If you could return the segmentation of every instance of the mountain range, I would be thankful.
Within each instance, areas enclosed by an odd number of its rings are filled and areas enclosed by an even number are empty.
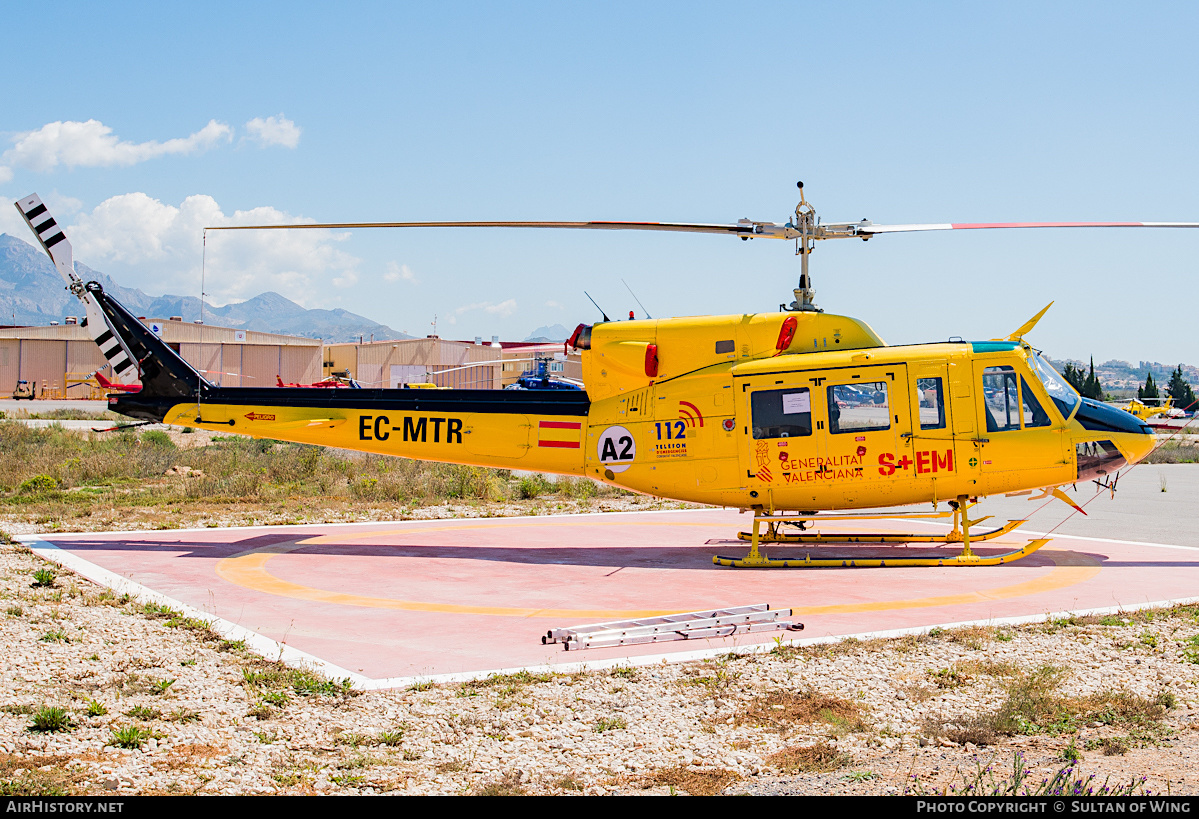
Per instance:
[[[542,326],[533,331],[528,337],[523,340],[526,342],[562,342],[567,340],[573,331],[559,324],[550,326]]]
[[[375,340],[412,338],[387,326],[342,309],[307,309],[274,292],[266,292],[245,301],[218,307],[204,306],[204,322],[234,328],[323,339],[327,342],[347,342],[373,336]],[[66,290],[61,278],[44,252],[11,235],[0,233],[0,324],[45,325],[69,315],[83,316],[82,305]],[[179,316],[189,323],[200,318],[201,301],[198,297],[172,295],[152,296],[140,290],[120,286],[107,275],[76,261],[76,273],[86,281],[95,280],[136,315],[152,318]]]

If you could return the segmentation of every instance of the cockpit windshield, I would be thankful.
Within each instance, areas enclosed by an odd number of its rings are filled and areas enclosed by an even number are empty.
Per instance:
[[[1071,385],[1047,362],[1038,354],[1029,355],[1029,361],[1053,402],[1061,412],[1063,417],[1068,421],[1071,415],[1081,402],[1081,398]]]

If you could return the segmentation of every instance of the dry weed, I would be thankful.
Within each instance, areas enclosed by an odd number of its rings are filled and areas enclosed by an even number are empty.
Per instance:
[[[757,724],[770,725],[784,731],[791,726],[821,722],[830,725],[839,733],[854,733],[868,730],[868,726],[862,717],[862,705],[836,697],[824,695],[814,691],[799,692],[777,691],[754,698],[736,719],[738,723],[752,722]]]
[[[785,772],[827,772],[841,768],[851,763],[851,758],[824,741],[809,746],[787,747],[769,756],[767,762]]]
[[[523,772],[519,770],[511,770],[502,774],[500,778],[481,783],[472,790],[472,795],[485,796],[517,796],[526,795],[526,791],[522,784]]]
[[[0,754],[0,796],[64,796],[80,792],[80,784],[83,778],[82,774],[71,766],[72,758],[63,756],[16,756],[8,754]],[[42,771],[43,767],[49,767],[49,771]]]
[[[667,787],[695,796],[712,796],[720,793],[739,777],[732,771],[722,769],[714,770],[699,770],[684,766],[670,768],[653,771],[640,779],[640,783],[643,788],[657,787]]]
[[[974,650],[982,650],[984,643],[994,640],[995,635],[995,629],[976,625],[953,630],[949,634],[949,641],[962,644]]]

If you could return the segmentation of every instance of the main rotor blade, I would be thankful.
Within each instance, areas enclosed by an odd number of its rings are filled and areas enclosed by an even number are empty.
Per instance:
[[[1012,223],[950,223],[891,225],[861,225],[856,228],[859,235],[871,235],[891,233],[949,230],[1003,229],[1026,228],[1078,228],[1082,227],[1095,228],[1130,227],[1185,228],[1199,228],[1199,222],[1016,222]]]
[[[733,224],[608,221],[436,221],[414,222],[311,223],[258,225],[212,226],[204,230],[284,230],[307,229],[408,228],[530,228],[555,229],[634,230],[720,234],[751,238],[800,239],[803,234],[795,225],[742,219]],[[811,240],[846,238],[866,239],[875,235],[895,233],[958,230],[1034,228],[1199,228],[1199,222],[1083,222],[941,223],[894,225],[876,225],[864,220],[856,223],[830,223],[810,225],[808,235]]]
[[[734,224],[675,223],[602,221],[448,221],[402,222],[314,223],[259,225],[213,226],[204,230],[253,230],[391,228],[537,228],[662,231],[725,234],[750,237],[757,235],[771,235],[770,229],[781,230],[786,226],[744,220]]]

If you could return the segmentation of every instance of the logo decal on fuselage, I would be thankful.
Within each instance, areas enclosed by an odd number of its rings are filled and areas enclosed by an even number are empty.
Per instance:
[[[605,429],[599,437],[597,444],[597,456],[601,464],[613,472],[621,472],[627,469],[634,462],[636,455],[634,436],[623,426],[612,426]]]

